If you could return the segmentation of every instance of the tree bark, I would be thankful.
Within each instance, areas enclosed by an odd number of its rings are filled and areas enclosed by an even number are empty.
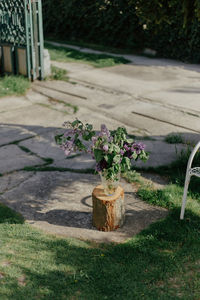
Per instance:
[[[115,194],[111,196],[108,196],[104,194],[103,186],[99,185],[94,189],[92,194],[93,204],[93,226],[95,226],[98,230],[103,231],[110,231],[115,230],[123,225],[125,217],[124,195],[124,191],[122,187],[118,187]]]

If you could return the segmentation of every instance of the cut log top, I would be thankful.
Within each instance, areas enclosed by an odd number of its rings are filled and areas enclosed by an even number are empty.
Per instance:
[[[105,194],[104,191],[103,187],[102,185],[98,185],[93,191],[92,196],[100,200],[105,201],[112,201],[124,196],[124,191],[122,187],[120,186],[119,185],[115,193],[115,194],[110,196]]]

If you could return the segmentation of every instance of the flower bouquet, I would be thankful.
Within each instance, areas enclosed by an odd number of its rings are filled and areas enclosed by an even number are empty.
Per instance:
[[[102,123],[100,132],[94,132],[92,124],[84,124],[78,119],[73,122],[65,122],[64,125],[66,129],[65,132],[55,137],[56,143],[59,144],[67,156],[76,151],[83,151],[91,154],[96,161],[96,171],[100,174],[105,194],[108,195],[114,194],[118,186],[121,173],[125,172],[131,168],[131,160],[136,160],[140,159],[145,162],[148,158],[148,153],[144,151],[145,145],[141,143],[137,143],[128,137],[126,129],[122,127],[118,127],[116,130],[110,131]]]

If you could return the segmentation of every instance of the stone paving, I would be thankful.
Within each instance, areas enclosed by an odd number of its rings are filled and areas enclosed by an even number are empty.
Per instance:
[[[199,138],[199,125],[200,105],[198,101],[200,76],[197,66],[192,70],[179,65],[160,65],[158,60],[151,66],[149,59],[144,58],[137,67],[133,64],[108,68],[101,70],[85,65],[71,63],[61,65],[68,69],[70,77],[75,83],[54,81],[38,82],[34,83],[26,95],[21,97],[8,97],[0,99],[0,175],[0,202],[4,203],[23,214],[29,223],[48,232],[68,237],[74,237],[102,242],[122,242],[139,232],[153,222],[166,216],[166,210],[148,205],[136,197],[134,187],[122,180],[122,184],[125,190],[126,214],[126,221],[123,227],[114,232],[107,233],[98,231],[92,227],[91,219],[92,209],[91,193],[93,189],[99,182],[99,176],[88,174],[94,167],[94,162],[89,155],[83,154],[73,155],[67,159],[54,141],[54,135],[59,132],[64,121],[73,121],[76,117],[93,124],[97,131],[102,123],[106,124],[110,130],[120,126],[125,126],[129,134],[135,135],[137,139],[145,143],[150,154],[150,159],[145,165],[138,161],[137,166],[142,168],[162,166],[170,163],[177,158],[177,153],[188,146],[183,144],[172,145],[165,142],[166,135],[170,133],[181,134],[184,140],[194,144]],[[162,182],[162,178],[158,178],[152,174],[149,179],[153,182]],[[78,107],[78,111],[74,114],[73,106]]]

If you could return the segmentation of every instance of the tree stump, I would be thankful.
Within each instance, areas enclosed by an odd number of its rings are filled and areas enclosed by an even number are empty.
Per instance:
[[[110,196],[105,195],[104,190],[102,185],[98,185],[93,191],[92,195],[93,205],[93,226],[95,226],[98,230],[103,231],[110,231],[115,230],[123,225],[125,217],[124,195],[124,191],[122,187],[119,186],[116,191],[114,195]]]

